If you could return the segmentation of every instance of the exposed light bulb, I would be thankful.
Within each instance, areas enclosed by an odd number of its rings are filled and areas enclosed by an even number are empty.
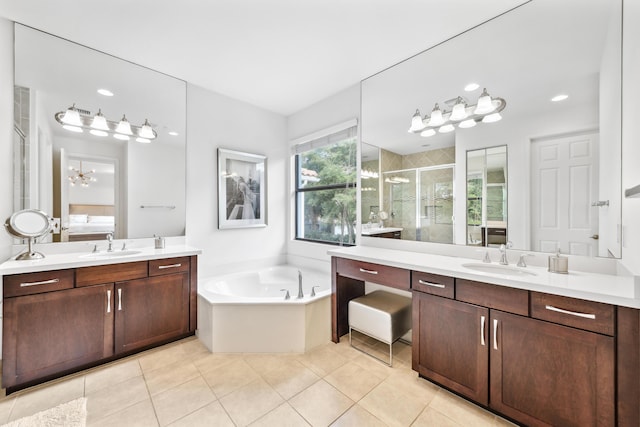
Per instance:
[[[83,129],[77,126],[67,125],[63,125],[62,127],[67,130],[73,132],[79,133],[83,133]]]
[[[483,123],[493,123],[501,120],[502,118],[502,116],[498,113],[492,113],[494,114],[490,114],[484,117],[482,120]]]
[[[101,137],[105,137],[109,135],[108,134],[106,131],[94,129],[91,129],[90,132],[93,135]]]
[[[420,136],[424,137],[428,137],[432,136],[436,134],[436,131],[432,128],[428,128],[430,129],[426,129],[420,133]]]
[[[471,128],[477,125],[476,121],[472,119],[468,119],[463,121],[458,125],[460,129],[461,128],[465,129],[467,128]]]

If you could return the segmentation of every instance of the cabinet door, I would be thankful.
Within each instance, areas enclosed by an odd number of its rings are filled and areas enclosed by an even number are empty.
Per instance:
[[[488,402],[488,352],[487,330],[489,315],[488,309],[470,304],[414,291],[413,295],[414,367],[421,375],[445,386],[485,406]]]
[[[581,426],[609,426],[615,424],[614,407],[614,338],[555,324],[496,311],[491,311],[491,397],[490,406],[502,413],[528,425]]]
[[[4,299],[3,373],[3,387],[9,387],[60,373],[111,356],[113,352],[113,284],[108,284]]]
[[[189,274],[172,274],[116,283],[115,306],[115,349],[116,353],[126,352],[137,349],[179,336],[188,332],[189,320]]]

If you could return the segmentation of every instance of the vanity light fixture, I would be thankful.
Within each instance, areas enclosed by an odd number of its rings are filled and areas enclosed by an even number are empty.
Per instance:
[[[147,143],[157,138],[157,133],[147,119],[141,126],[132,125],[126,118],[125,114],[119,122],[108,120],[102,113],[100,108],[96,114],[92,116],[90,111],[79,109],[74,104],[66,110],[56,113],[55,116],[56,121],[65,129],[74,132],[80,133],[87,129],[92,135],[100,137],[106,137],[110,135],[119,140],[128,141],[131,137],[135,137],[138,142]]]
[[[419,120],[419,110],[417,109],[411,120],[410,133],[418,133],[424,137],[434,136],[437,132],[446,133],[454,131],[456,126],[464,129],[474,127],[478,122],[489,123],[493,123],[502,119],[500,113],[506,106],[506,101],[502,98],[490,96],[485,87],[475,105],[469,105],[465,98],[460,96],[444,103],[452,106],[450,110],[440,108],[437,102],[430,114]],[[466,90],[471,85],[467,85]]]

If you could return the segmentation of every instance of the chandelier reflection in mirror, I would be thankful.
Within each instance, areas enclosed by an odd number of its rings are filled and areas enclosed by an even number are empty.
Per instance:
[[[122,119],[118,122],[107,120],[100,110],[96,114],[92,116],[90,111],[77,108],[74,103],[71,107],[64,111],[59,112],[55,114],[56,121],[65,129],[72,132],[81,133],[86,130],[93,135],[101,137],[106,137],[110,135],[119,140],[128,141],[134,136],[136,141],[142,143],[149,143],[158,136],[146,118],[144,123],[140,126],[131,125],[124,114]]]
[[[411,126],[408,131],[411,133],[418,133],[424,137],[434,136],[437,133],[447,133],[455,130],[456,125],[460,128],[470,128],[476,126],[478,122],[487,123],[498,122],[503,117],[499,114],[506,107],[506,101],[502,98],[490,96],[485,88],[475,104],[469,105],[466,99],[460,96],[444,103],[452,106],[450,110],[440,108],[437,102],[430,114],[423,118],[417,108],[411,120]]]
[[[74,185],[79,184],[83,187],[88,187],[90,182],[97,182],[96,178],[91,175],[96,172],[95,168],[88,171],[83,171],[82,165],[82,161],[80,161],[79,170],[72,166],[69,166],[69,170],[73,172],[73,174],[67,177],[71,186],[76,186]]]

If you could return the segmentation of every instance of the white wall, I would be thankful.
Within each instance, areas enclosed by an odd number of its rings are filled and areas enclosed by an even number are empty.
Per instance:
[[[286,205],[288,156],[287,145],[286,118],[239,101],[217,94],[194,85],[188,84],[187,89],[187,225],[186,233],[187,243],[204,251],[199,258],[199,276],[204,277],[225,272],[233,269],[246,269],[286,261]],[[267,227],[218,230],[217,152],[217,148],[224,148],[267,156]]]
[[[288,141],[292,141],[352,119],[360,119],[360,84],[356,84],[315,104],[288,117],[287,126]],[[294,164],[287,143],[287,164],[286,187],[288,191],[286,203],[286,208],[288,225],[287,231],[288,241],[287,249],[288,257],[290,263],[303,266],[307,265],[307,261],[320,261],[328,263],[330,259],[326,252],[331,248],[336,248],[330,245],[300,241],[295,240],[295,218],[294,189],[292,180]]]
[[[627,0],[624,5],[623,39],[623,127],[622,131],[623,143],[623,154],[622,169],[623,173],[622,186],[623,190],[640,184],[640,106],[638,102],[640,98],[640,28],[637,24],[640,20],[640,2]],[[623,240],[622,259],[626,267],[636,274],[640,274],[640,198],[624,198],[623,203]]]
[[[140,238],[154,235],[163,236],[176,236],[183,235],[185,231],[185,224],[181,221],[185,216],[187,199],[182,189],[186,187],[185,179],[186,163],[185,154],[182,145],[129,143],[127,147],[127,171],[126,175],[127,213],[127,229],[129,238]],[[175,206],[171,209],[162,207],[158,208],[141,208],[141,206]],[[157,165],[171,165],[174,167],[164,168]]]
[[[466,151],[487,147],[507,145],[508,164],[507,168],[508,180],[508,239],[513,242],[513,248],[528,250],[530,246],[530,193],[530,153],[531,139],[597,128],[597,110],[588,107],[565,110],[560,114],[550,112],[535,117],[519,118],[508,118],[508,106],[502,114],[506,118],[499,122],[488,124],[480,124],[473,128],[456,133],[456,169],[455,184],[456,198],[455,215],[456,221],[455,239],[457,244],[466,244],[465,203],[466,179]],[[568,128],[565,123],[569,123],[575,127]]]

